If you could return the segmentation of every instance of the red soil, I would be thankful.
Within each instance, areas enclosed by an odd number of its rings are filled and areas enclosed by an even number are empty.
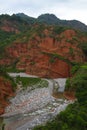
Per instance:
[[[3,114],[4,112],[4,108],[9,104],[8,99],[10,97],[14,95],[11,84],[10,82],[2,77],[0,77],[0,114]]]

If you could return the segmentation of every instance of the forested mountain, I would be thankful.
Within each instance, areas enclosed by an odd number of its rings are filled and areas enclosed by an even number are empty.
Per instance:
[[[75,29],[77,29],[81,31],[87,31],[87,26],[83,23],[79,21],[75,20],[62,20],[59,18],[58,18],[53,14],[48,14],[50,13],[39,15],[41,16],[37,16],[39,17],[35,19],[36,18],[30,17],[22,13],[19,13],[15,15],[19,16],[25,20],[29,23],[33,23],[37,22],[38,24],[38,22],[43,23],[45,23],[49,25],[55,25],[64,26],[71,27]]]

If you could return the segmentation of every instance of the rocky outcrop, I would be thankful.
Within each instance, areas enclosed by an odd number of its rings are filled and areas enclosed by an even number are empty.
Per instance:
[[[79,37],[77,32],[76,31],[71,29],[67,29],[59,34],[57,34],[53,33],[53,29],[52,27],[49,29],[44,29],[44,31],[40,34],[39,34],[36,32],[33,34],[32,35],[27,42],[23,42],[23,43],[17,40],[10,46],[6,48],[6,54],[8,58],[7,58],[0,60],[0,64],[10,65],[14,64],[18,70],[23,70],[27,73],[34,75],[37,75],[41,77],[58,78],[63,77],[61,78],[68,77],[71,75],[70,72],[72,66],[71,63],[80,62],[84,62],[85,59],[82,50],[78,47],[78,43],[87,40],[85,37],[81,39],[81,37]],[[37,27],[36,25],[35,28]],[[26,37],[21,37],[24,38]]]
[[[8,99],[10,97],[14,95],[10,81],[9,81],[2,77],[0,77],[0,114],[3,114],[4,112],[4,108],[9,104]]]
[[[1,26],[1,30],[8,32],[12,32],[19,33],[19,30],[15,28],[8,26],[10,25],[6,25],[2,27]]]
[[[74,100],[72,101],[76,100],[75,91],[65,91],[64,94],[65,98],[69,100]]]

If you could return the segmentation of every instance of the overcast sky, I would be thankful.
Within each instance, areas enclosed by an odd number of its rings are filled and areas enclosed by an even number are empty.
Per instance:
[[[34,17],[38,17],[40,14],[49,13],[55,14],[58,18],[63,19],[70,20],[75,19],[80,21],[86,24],[87,26],[87,0],[0,0],[0,14],[8,14],[12,15],[14,12],[14,14],[17,13],[22,13],[22,12],[30,16]]]

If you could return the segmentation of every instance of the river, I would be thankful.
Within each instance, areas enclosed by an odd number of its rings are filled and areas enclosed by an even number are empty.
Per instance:
[[[64,90],[65,83],[66,79],[44,79],[47,80],[49,84],[48,87],[49,88],[37,88],[29,92],[28,89],[21,91],[18,92],[15,97],[10,100],[11,104],[6,108],[5,112],[6,113],[1,116],[4,118],[5,128],[5,130],[31,130],[34,126],[46,123],[49,120],[53,119],[59,112],[64,110],[67,106],[68,104],[72,103],[72,102],[65,99],[64,98],[62,94],[62,93]],[[53,93],[54,82],[58,82],[59,86],[60,84],[61,95],[59,98],[58,96],[60,93],[53,94],[52,91]],[[9,75],[13,77],[15,77],[19,75],[23,77],[36,77],[38,76],[34,76],[28,75],[24,73],[10,73]]]

